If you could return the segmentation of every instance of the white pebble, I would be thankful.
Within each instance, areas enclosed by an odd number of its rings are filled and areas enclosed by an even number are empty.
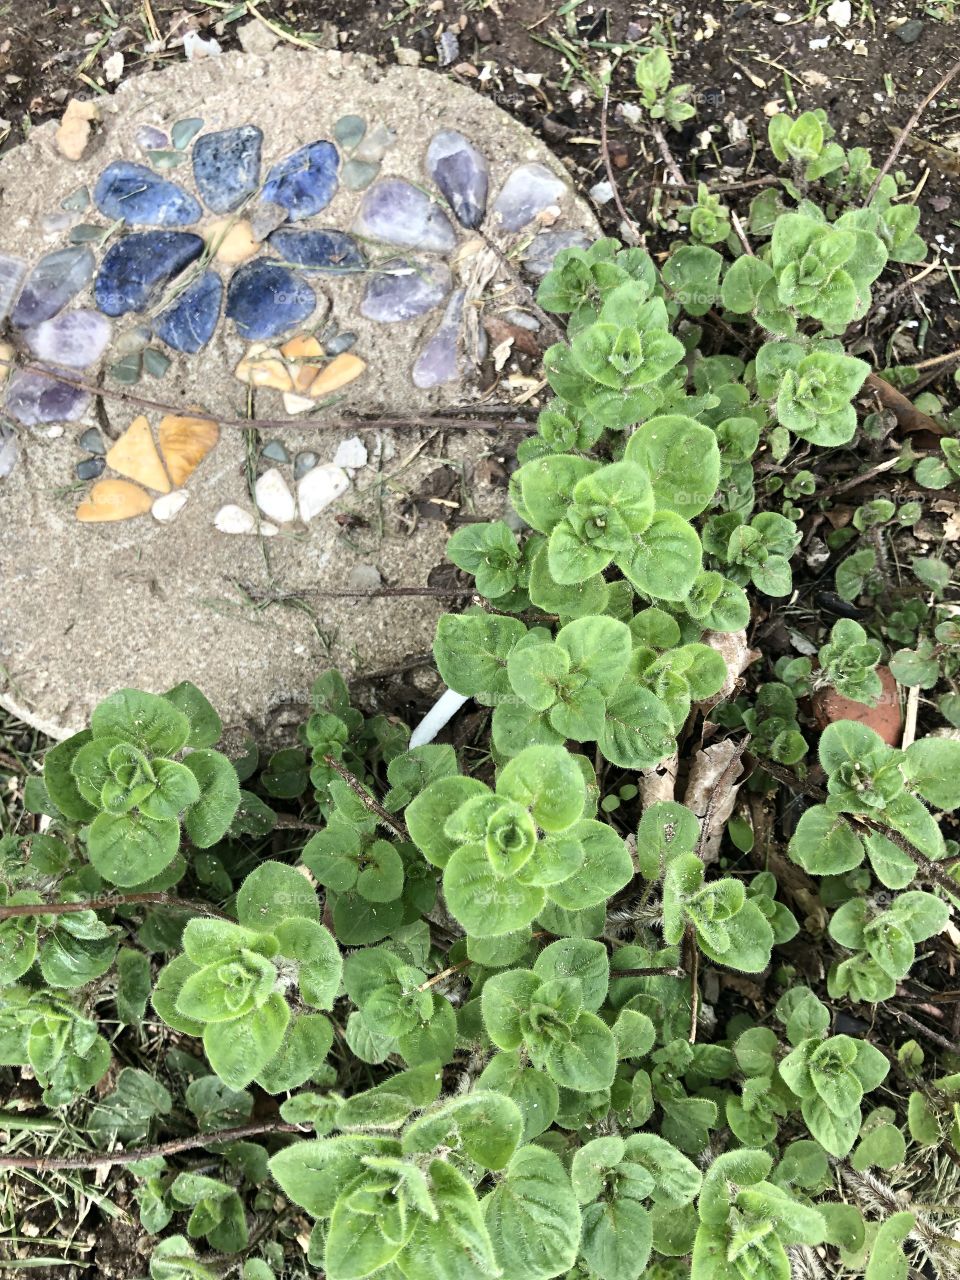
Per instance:
[[[215,526],[219,531],[229,534],[252,534],[258,532],[265,536],[272,536],[278,533],[277,527],[269,522],[261,522],[258,529],[257,521],[253,513],[242,508],[235,504],[227,504],[218,511],[214,519]]]
[[[155,519],[162,523],[171,522],[179,513],[188,500],[188,492],[184,490],[175,490],[155,500],[151,510]]]
[[[366,447],[361,439],[356,435],[339,443],[333,461],[333,466],[356,469],[365,466],[368,460],[368,455]]]
[[[298,485],[298,497],[301,519],[307,523],[349,489],[349,477],[341,467],[331,464],[324,464],[314,468],[301,478]]]
[[[281,472],[276,468],[271,468],[257,479],[254,491],[257,507],[270,519],[281,525],[292,521],[296,515],[296,506],[294,498]]]

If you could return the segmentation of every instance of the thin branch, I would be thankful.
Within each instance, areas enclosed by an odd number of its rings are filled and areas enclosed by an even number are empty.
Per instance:
[[[663,162],[675,185],[682,188],[687,186],[683,179],[682,174],[670,149],[665,136],[657,124],[651,121],[649,127],[659,149]]]
[[[417,990],[421,992],[428,990],[441,981],[475,962],[467,959],[448,967],[424,982],[418,985]]]
[[[187,910],[228,920],[233,918],[209,904],[181,898],[162,892],[143,892],[131,894],[106,895],[96,898],[73,902],[25,904],[0,904],[0,921],[11,918],[47,915],[66,915],[88,910],[95,911],[113,909],[120,906],[140,904],[158,905]]]
[[[957,62],[938,82],[930,92],[921,102],[910,117],[895,141],[891,150],[876,176],[867,194],[864,204],[869,207],[882,181],[898,157],[910,134],[916,126],[927,107],[940,92],[947,87],[960,71],[960,62]]]
[[[712,834],[714,816],[727,798],[737,776],[736,772],[739,764],[752,736],[748,732],[737,744],[735,750],[712,790],[702,821],[696,851],[697,857],[702,857],[704,849]]]
[[[688,951],[690,968],[691,990],[691,1005],[690,1028],[688,1038],[690,1044],[696,1043],[699,1008],[699,950],[697,945],[696,930],[691,926],[687,926],[684,939]]]
[[[926,1036],[941,1048],[953,1054],[960,1052],[960,1046],[944,1037],[907,1013],[889,1001],[886,1006],[895,1016]]]
[[[608,84],[604,90],[604,94],[602,102],[600,124],[601,152],[608,181],[612,191],[615,204],[622,220],[634,235],[637,243],[642,243],[643,237],[638,225],[626,209],[622,201],[616,177],[614,172],[609,150],[608,139],[608,113],[610,89]]]
[[[404,825],[396,816],[391,814],[368,792],[360,781],[341,762],[331,755],[324,755],[324,762],[338,774],[343,781],[347,783],[369,811],[375,815],[384,826],[391,830],[402,840],[408,841],[410,837]]]
[[[140,410],[149,409],[176,416],[212,422],[220,426],[245,430],[258,429],[306,428],[328,430],[441,428],[446,431],[513,430],[530,433],[537,429],[533,422],[510,422],[487,418],[467,418],[455,415],[429,415],[405,418],[387,417],[365,418],[360,417],[260,419],[222,417],[202,410],[186,410],[181,406],[175,406],[127,391],[103,387],[32,363],[18,365],[13,361],[0,359],[0,368],[17,369],[46,377],[51,380],[98,397],[128,404]],[[505,415],[515,412],[512,406],[495,406],[486,412],[498,412],[502,409]]]
[[[684,977],[686,972],[683,968],[679,967],[661,966],[663,967],[634,967],[622,969],[610,969],[610,979],[635,977],[656,976]]]
[[[751,256],[755,256],[754,252],[747,237],[746,232],[737,213],[731,210],[731,221],[737,236],[740,241],[746,255]]]
[[[129,1164],[156,1156],[165,1156],[200,1147],[235,1141],[260,1135],[278,1133],[305,1133],[304,1127],[279,1121],[254,1123],[204,1134],[197,1134],[165,1143],[130,1151],[90,1154],[68,1157],[24,1157],[10,1156],[0,1158],[0,1169],[45,1171],[75,1169],[92,1169],[107,1166]]]

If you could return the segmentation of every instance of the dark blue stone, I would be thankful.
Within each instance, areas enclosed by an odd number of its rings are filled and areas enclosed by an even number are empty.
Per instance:
[[[112,219],[124,219],[127,223],[161,227],[182,226],[194,223],[202,216],[202,209],[196,199],[175,183],[162,177],[146,166],[126,161],[119,161],[111,164],[104,170],[96,184],[93,194],[95,204],[103,215]]]
[[[31,327],[56,316],[63,308],[92,278],[96,263],[94,255],[89,248],[73,247],[53,251],[40,259],[29,275],[11,315],[12,324],[17,327]]]
[[[159,315],[154,325],[154,330],[158,337],[174,350],[190,353],[197,353],[209,342],[215,330],[219,316],[223,290],[222,280],[216,272],[207,271],[185,289],[174,304]]]
[[[124,236],[111,245],[104,257],[95,285],[95,296],[98,308],[107,315],[116,316],[145,310],[155,293],[200,256],[204,248],[202,237],[192,233],[160,231],[152,231]]]
[[[239,335],[248,340],[271,339],[296,326],[313,312],[317,298],[309,285],[286,267],[258,258],[240,267],[230,279],[227,295],[226,315],[235,321]]]
[[[291,220],[298,221],[316,214],[328,205],[337,189],[338,152],[335,146],[327,140],[319,140],[303,147],[272,167],[262,190],[262,200],[275,203],[287,209]]]
[[[259,180],[263,135],[260,129],[251,124],[203,135],[196,142],[193,149],[193,172],[198,191],[208,207],[216,213],[232,212],[259,186]]]
[[[333,273],[355,272],[364,269],[365,261],[357,243],[352,236],[337,230],[297,230],[282,228],[270,234],[269,242],[285,262],[295,265],[303,269]]]

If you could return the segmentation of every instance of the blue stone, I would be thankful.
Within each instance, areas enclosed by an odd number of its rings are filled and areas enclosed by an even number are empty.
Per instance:
[[[111,164],[104,170],[97,182],[93,194],[94,202],[104,216],[113,219],[124,219],[127,223],[160,227],[185,226],[198,221],[202,215],[202,209],[196,199],[175,183],[162,177],[146,166],[126,161],[119,161]]]
[[[303,147],[272,167],[262,190],[262,200],[277,204],[287,209],[291,220],[298,221],[318,213],[329,204],[336,191],[338,183],[337,175],[338,155],[336,147],[329,141],[319,140]]]
[[[216,213],[233,212],[251,194],[257,189],[259,182],[263,135],[260,129],[251,124],[203,135],[195,143],[193,151],[193,171],[198,191],[208,207]]]
[[[261,451],[262,457],[272,461],[284,464],[289,463],[291,459],[289,453],[281,440],[271,440],[265,444]]]
[[[98,478],[105,471],[106,462],[104,457],[91,457],[80,461],[76,466],[75,471],[78,480],[85,481]]]
[[[430,251],[447,252],[456,246],[456,235],[453,226],[440,206],[421,190],[403,179],[389,178],[375,183],[364,195],[355,229],[361,235],[377,241]]]
[[[361,312],[366,318],[385,323],[403,321],[424,315],[442,302],[452,288],[452,278],[449,268],[443,263],[427,263],[411,259],[396,258],[388,262],[370,278],[361,306]]]
[[[160,314],[154,324],[154,330],[158,337],[174,350],[190,353],[197,353],[209,342],[215,330],[219,318],[223,289],[221,278],[216,272],[207,271],[185,289],[174,303]]]
[[[239,335],[248,340],[271,339],[301,323],[314,311],[316,297],[311,287],[301,278],[284,266],[258,258],[240,267],[230,279],[227,295],[226,315],[235,321]]]
[[[119,316],[127,313],[144,311],[157,291],[164,286],[201,255],[205,246],[202,238],[194,233],[153,231],[124,236],[111,245],[105,255],[95,283],[95,299],[100,310],[110,316]]]
[[[427,170],[448,202],[459,222],[468,229],[480,226],[486,210],[489,179],[489,170],[484,156],[463,134],[453,130],[443,130],[436,134],[430,142],[427,153]]]
[[[49,376],[29,370],[20,370],[12,376],[8,385],[4,406],[7,413],[23,425],[32,426],[53,422],[72,421],[82,416],[91,402],[90,394],[59,380],[56,374]]]
[[[92,277],[95,267],[95,256],[89,248],[72,247],[53,251],[40,259],[29,275],[12,312],[11,320],[14,326],[22,328],[34,326],[57,315],[70,300],[86,286]]]
[[[98,428],[93,427],[86,430],[80,435],[78,443],[80,447],[88,451],[89,453],[101,456],[105,456],[107,449],[102,437],[102,435]]]
[[[350,350],[356,343],[359,337],[355,332],[346,331],[335,335],[328,341],[322,343],[325,353],[329,356],[334,356]]]
[[[311,270],[332,273],[348,273],[365,269],[365,260],[355,239],[346,233],[335,230],[298,230],[282,228],[270,234],[269,242],[284,261],[307,271]]]

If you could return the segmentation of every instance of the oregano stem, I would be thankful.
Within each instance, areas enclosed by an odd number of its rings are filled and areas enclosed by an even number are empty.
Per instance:
[[[74,1169],[91,1169],[105,1166],[129,1164],[153,1157],[171,1155],[198,1147],[219,1144],[271,1133],[305,1133],[303,1126],[278,1121],[253,1123],[210,1133],[197,1134],[148,1147],[110,1153],[89,1154],[67,1157],[0,1157],[0,1168],[46,1171]]]
[[[232,920],[230,916],[210,904],[182,898],[162,892],[144,892],[129,894],[106,895],[102,897],[72,902],[24,904],[0,904],[0,921],[11,918],[47,915],[64,915],[89,910],[105,910],[127,905],[143,904],[164,906],[195,911],[200,914]]]
[[[409,840],[409,836],[403,823],[388,811],[366,790],[361,782],[339,761],[331,755],[324,755],[324,762],[338,774],[343,781],[347,783],[369,811],[375,815],[384,826],[391,830],[401,839],[405,841]]]

